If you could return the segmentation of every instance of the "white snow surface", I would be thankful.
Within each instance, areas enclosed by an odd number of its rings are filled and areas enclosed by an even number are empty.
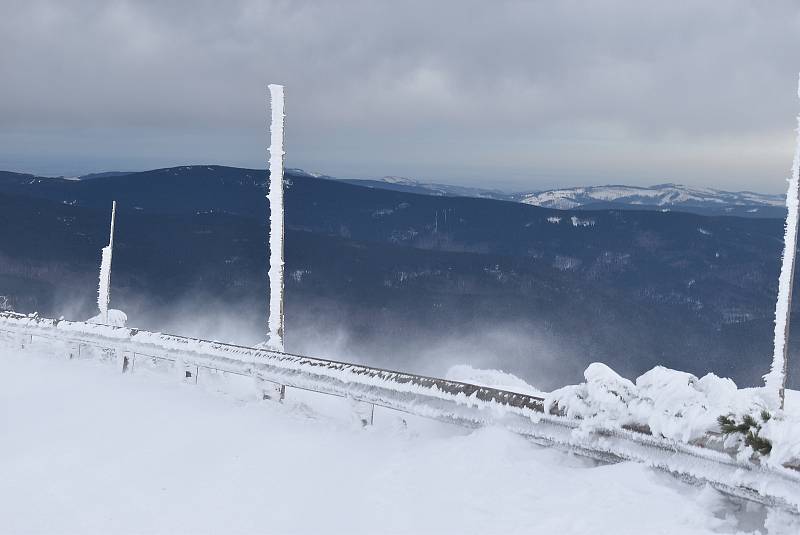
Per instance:
[[[253,400],[255,396],[224,394],[207,385],[188,385],[141,370],[128,375],[98,361],[65,359],[1,349],[0,358],[0,518],[0,531],[10,533],[435,533],[682,534],[743,533],[729,501],[711,489],[688,486],[634,462],[600,466],[557,451],[541,448],[513,434],[492,427],[472,432],[387,411],[376,411],[374,427],[362,428],[349,413],[347,400],[289,390],[284,404]],[[792,533],[790,521],[769,512],[770,533]]]
[[[784,350],[785,346],[786,329],[789,318],[792,278],[794,272],[797,241],[798,221],[798,199],[800,175],[800,115],[798,115],[797,143],[787,192],[786,203],[788,211],[786,220],[784,242],[784,250],[779,281],[779,288],[775,316],[774,347],[773,359],[770,372],[764,376],[765,382],[769,391],[773,392],[773,403],[777,404],[779,390],[783,388],[785,380],[786,366]],[[798,98],[800,98],[800,77],[798,83]]]
[[[278,351],[284,351],[282,335],[282,296],[284,285],[284,261],[283,257],[284,243],[284,202],[283,198],[284,154],[284,89],[283,85],[269,84],[271,99],[271,139],[269,164],[270,182],[268,197],[270,209],[270,224],[269,247],[270,251],[269,278],[270,289],[268,326],[269,336],[268,344],[271,348]]]
[[[785,409],[787,413],[794,414],[800,416],[800,391],[786,389],[786,402]]]

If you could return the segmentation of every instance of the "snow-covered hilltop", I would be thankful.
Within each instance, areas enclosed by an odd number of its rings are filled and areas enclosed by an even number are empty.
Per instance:
[[[745,191],[737,192],[668,183],[645,187],[621,185],[584,186],[548,190],[515,192],[469,186],[463,186],[396,176],[368,179],[342,178],[296,168],[285,168],[287,178],[297,177],[325,179],[378,190],[387,190],[440,197],[467,197],[515,202],[548,208],[567,210],[629,209],[634,210],[670,210],[696,213],[702,215],[727,215],[763,218],[783,218],[785,214],[784,196]],[[155,170],[141,173],[123,172],[96,173],[72,178],[39,176],[0,171],[0,183],[6,182],[6,188],[14,184],[31,186],[61,182],[65,192],[70,191],[64,180],[74,185],[82,182],[115,179],[129,175],[153,176],[157,174],[174,176],[195,175],[208,177],[215,174],[244,173],[262,180],[260,171],[200,165]]]
[[[383,189],[428,195],[447,197],[470,197],[514,201],[515,194],[508,193],[500,190],[426,182],[404,177],[394,176],[387,176],[379,179],[338,179],[350,184],[377,189]]]
[[[646,187],[619,185],[585,186],[529,192],[510,192],[421,181],[402,177],[388,176],[375,180],[345,179],[343,181],[356,185],[378,189],[386,189],[428,195],[454,197],[471,197],[510,201],[548,208],[565,210],[576,209],[649,209],[672,210],[698,213],[702,215],[732,215],[748,217],[783,217],[785,213],[784,196],[757,193],[748,191],[735,192],[669,183]]]
[[[648,187],[641,187],[618,185],[565,188],[524,194],[520,194],[518,200],[526,204],[557,209],[572,209],[599,203],[614,203],[626,205],[644,205],[678,209],[683,208],[717,208],[723,206],[748,206],[755,210],[759,207],[782,208],[785,203],[783,196],[762,194],[747,191],[739,192],[731,192],[709,188],[697,188],[676,184],[661,184]]]

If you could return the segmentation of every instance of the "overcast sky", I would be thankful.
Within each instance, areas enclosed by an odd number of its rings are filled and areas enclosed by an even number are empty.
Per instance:
[[[668,182],[770,192],[782,191],[791,166],[797,113],[797,80],[800,69],[800,4],[797,0],[745,1],[469,1],[465,0],[277,2],[263,0],[185,1],[0,0],[0,169],[71,175],[103,170],[133,170],[194,163],[211,163],[266,168],[267,83],[286,84],[287,165],[344,177],[405,176],[425,180],[517,190],[604,183],[650,184]]]

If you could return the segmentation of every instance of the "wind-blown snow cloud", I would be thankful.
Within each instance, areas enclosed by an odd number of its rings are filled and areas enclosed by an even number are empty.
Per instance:
[[[273,82],[287,85],[287,164],[337,175],[368,177],[392,174],[519,189],[615,181],[642,184],[671,180],[702,185],[782,191],[791,161],[800,37],[800,6],[794,0],[665,2],[608,0],[603,2],[549,1],[323,2],[235,0],[226,1],[0,1],[0,167],[63,172],[207,162],[266,167],[266,84]]]

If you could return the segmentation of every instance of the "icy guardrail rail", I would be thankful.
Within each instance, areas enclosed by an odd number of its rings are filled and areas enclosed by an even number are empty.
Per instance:
[[[784,508],[796,514],[800,513],[800,473],[786,468],[757,465],[724,452],[627,429],[597,426],[587,430],[578,419],[545,413],[543,398],[482,386],[347,363],[128,328],[52,319],[2,312],[0,316],[0,331],[11,334],[11,343],[23,348],[33,337],[53,351],[73,351],[82,344],[106,348],[120,358],[135,356],[165,359],[180,364],[236,374],[291,387],[340,396],[420,416],[471,427],[498,425],[540,444],[558,447],[603,460],[633,460],[674,474],[687,481],[707,483],[729,494]],[[10,343],[7,335],[0,343]]]
[[[267,349],[255,348],[122,327],[49,319],[3,311],[0,315],[0,328],[15,331],[20,334],[55,337],[63,343],[82,343],[100,345],[124,352],[183,361],[184,363],[252,376],[284,385],[352,398],[401,410],[412,410],[411,395],[415,400],[440,401],[473,409],[486,409],[498,406],[525,412],[543,413],[543,398],[497,389],[442,379],[323,359],[283,353]],[[468,418],[480,425],[492,418],[488,413],[486,417]],[[394,392],[387,399],[385,390]]]

